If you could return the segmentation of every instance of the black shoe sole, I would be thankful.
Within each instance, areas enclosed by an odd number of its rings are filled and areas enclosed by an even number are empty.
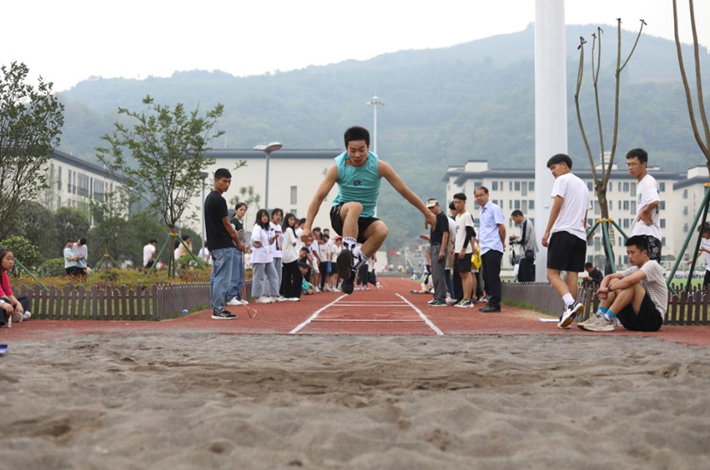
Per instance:
[[[349,279],[346,279],[342,281],[341,288],[342,292],[349,295],[354,291],[354,284],[353,279],[349,277]]]
[[[351,271],[353,264],[353,258],[352,253],[348,250],[343,250],[338,257],[336,261],[338,272],[339,277],[344,281],[351,279]],[[352,285],[350,291],[346,293],[352,293]]]

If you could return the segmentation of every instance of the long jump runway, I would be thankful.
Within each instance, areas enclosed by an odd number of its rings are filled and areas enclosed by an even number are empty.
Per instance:
[[[462,309],[451,307],[434,308],[427,305],[430,295],[415,295],[409,292],[420,285],[408,279],[384,278],[382,290],[357,291],[350,295],[339,293],[326,293],[303,297],[300,302],[288,302],[264,305],[252,303],[249,308],[256,309],[257,315],[251,319],[245,307],[229,307],[239,317],[235,320],[225,321],[211,320],[211,311],[206,310],[175,319],[160,322],[146,321],[30,320],[0,331],[0,344],[18,341],[37,341],[93,334],[170,333],[198,333],[203,332],[230,335],[286,335],[293,336],[316,335],[414,336],[525,335],[582,336],[646,336],[699,346],[710,346],[710,326],[663,326],[660,332],[650,333],[629,332],[619,327],[614,333],[590,333],[574,328],[559,331],[553,323],[540,322],[541,313],[503,305],[502,313],[486,314],[474,309]]]

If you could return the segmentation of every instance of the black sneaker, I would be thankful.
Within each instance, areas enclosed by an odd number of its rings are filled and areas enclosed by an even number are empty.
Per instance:
[[[348,277],[343,279],[341,284],[341,288],[342,292],[349,295],[353,292],[354,288],[354,284],[356,277],[356,273],[353,267],[348,270]]]
[[[353,256],[351,251],[344,248],[339,255],[336,261],[337,266],[338,270],[338,276],[344,281],[349,280],[354,277],[353,262]],[[353,283],[351,279],[349,286],[350,292],[345,293],[351,293],[353,288]]]
[[[224,310],[220,312],[214,312],[213,310],[212,319],[219,320],[233,320],[237,318],[237,316],[226,310]]]

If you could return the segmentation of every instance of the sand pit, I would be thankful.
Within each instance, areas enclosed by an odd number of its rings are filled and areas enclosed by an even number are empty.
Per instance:
[[[76,469],[333,468],[476,468],[505,469],[538,468],[609,469],[639,468],[708,469],[710,448],[710,350],[643,338],[618,337],[486,336],[432,338],[412,337],[249,337],[202,333],[166,333],[162,334],[93,335],[40,342],[13,343],[7,356],[0,358],[0,430],[0,469]]]

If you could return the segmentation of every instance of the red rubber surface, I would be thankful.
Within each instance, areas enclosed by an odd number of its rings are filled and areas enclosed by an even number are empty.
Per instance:
[[[419,285],[406,279],[383,278],[385,286],[381,290],[357,291],[348,297],[338,293],[327,293],[303,297],[299,303],[286,302],[277,304],[249,304],[259,312],[255,318],[249,318],[245,307],[232,307],[229,309],[239,317],[234,321],[212,320],[208,310],[177,319],[160,322],[55,321],[33,320],[13,325],[12,329],[0,329],[0,343],[19,341],[33,341],[79,335],[142,332],[211,332],[226,334],[250,335],[269,334],[288,334],[324,307],[340,298],[335,304],[321,311],[316,318],[295,333],[301,335],[412,335],[435,336],[435,331],[423,321],[415,309],[405,303],[397,294],[401,295],[412,303],[445,335],[525,335],[534,334],[557,335],[592,335],[647,336],[697,346],[710,346],[710,326],[665,326],[657,333],[628,332],[619,326],[614,333],[590,333],[577,329],[559,330],[554,323],[544,323],[537,320],[542,316],[536,312],[503,306],[503,312],[495,314],[483,314],[476,309],[460,309],[452,307],[431,308],[426,305],[431,296],[411,294],[409,290]]]

